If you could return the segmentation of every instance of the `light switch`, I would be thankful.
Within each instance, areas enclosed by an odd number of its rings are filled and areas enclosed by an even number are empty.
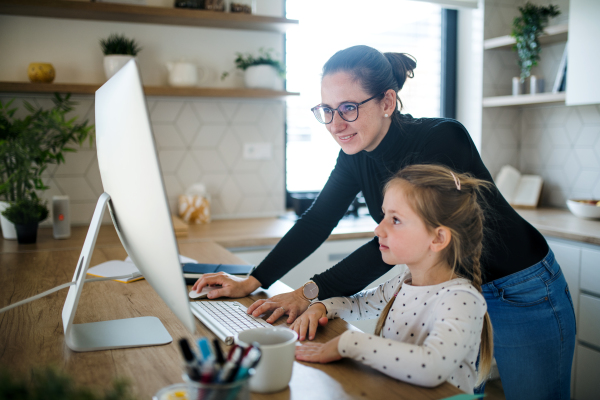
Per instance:
[[[247,160],[272,160],[272,144],[267,142],[261,143],[244,143],[243,159]]]

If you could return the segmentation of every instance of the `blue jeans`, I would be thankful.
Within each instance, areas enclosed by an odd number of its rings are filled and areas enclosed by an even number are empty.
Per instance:
[[[559,265],[556,261],[551,249],[547,256],[540,262],[526,269],[483,285],[482,291],[486,301],[494,332],[494,355],[496,359],[505,395],[508,400],[519,399],[533,400],[537,399],[566,400],[570,399],[571,368],[574,354],[576,329],[574,309],[568,287]]]

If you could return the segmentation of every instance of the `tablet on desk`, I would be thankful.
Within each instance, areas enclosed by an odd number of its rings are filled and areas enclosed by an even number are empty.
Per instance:
[[[208,273],[225,272],[234,275],[247,275],[252,271],[254,267],[253,265],[234,264],[218,264],[196,263],[182,263],[182,269],[186,284],[194,284],[203,274]]]

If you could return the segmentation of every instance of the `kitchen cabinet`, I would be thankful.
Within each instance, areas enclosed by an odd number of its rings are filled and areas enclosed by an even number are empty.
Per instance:
[[[576,400],[589,400],[596,399],[600,390],[600,383],[598,376],[600,365],[600,246],[560,239],[546,238],[558,261],[569,286],[575,310],[577,325],[577,342],[572,373],[572,383],[571,388],[572,398]]]
[[[600,38],[600,0],[570,0],[569,9],[569,24],[570,28],[568,49],[567,88],[566,105],[575,105],[595,104],[600,103],[600,78],[597,67],[600,62],[600,42],[596,39]]]

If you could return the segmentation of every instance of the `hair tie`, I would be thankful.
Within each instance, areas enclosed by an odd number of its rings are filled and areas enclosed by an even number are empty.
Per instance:
[[[455,175],[453,172],[450,172],[452,176],[454,179],[457,189],[458,190],[460,191],[461,189],[461,185],[459,180]]]

